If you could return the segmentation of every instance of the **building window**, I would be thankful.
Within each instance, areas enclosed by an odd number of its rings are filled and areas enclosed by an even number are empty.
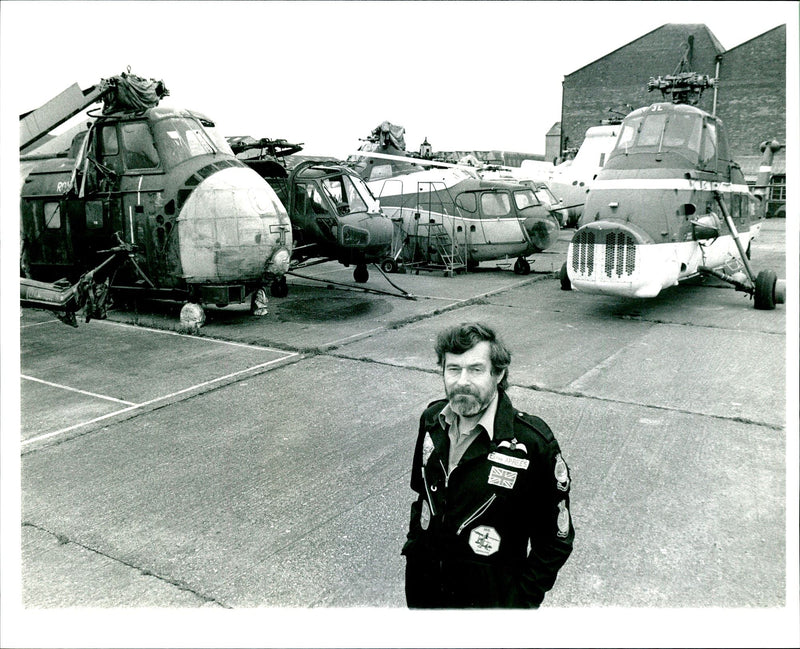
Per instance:
[[[770,187],[770,200],[775,201],[786,201],[786,179],[785,175],[776,175],[772,177]]]

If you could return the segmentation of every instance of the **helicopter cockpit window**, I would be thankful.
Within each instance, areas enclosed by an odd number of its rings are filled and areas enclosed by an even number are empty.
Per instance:
[[[703,124],[701,115],[693,113],[685,113],[678,111],[651,113],[637,117],[627,119],[624,123],[613,153],[660,152],[666,150],[682,150],[683,154],[689,154],[695,161],[700,152]]]
[[[119,146],[116,127],[112,125],[113,126],[104,126],[102,130],[102,152],[103,156],[110,156],[118,154],[119,150]]]
[[[306,202],[305,209],[306,213],[311,212],[318,215],[324,215],[328,213],[328,208],[326,208],[324,200],[321,194],[315,186],[310,184],[305,186],[305,192]]]
[[[641,125],[638,136],[635,143],[637,147],[659,147],[666,120],[666,115],[662,114],[656,115],[648,115]]]
[[[162,119],[154,124],[156,142],[166,165],[168,169],[196,156],[217,152],[218,150],[211,138],[199,123],[193,119],[184,117]]]
[[[343,176],[342,178],[347,196],[351,212],[364,212],[368,211],[368,206],[366,198],[362,193],[371,194],[367,186],[359,178],[358,184],[349,176]]]
[[[357,189],[352,180],[349,176],[344,175],[342,176],[326,178],[322,181],[324,188],[336,206],[340,213],[357,212],[364,212],[368,210],[367,204]]]
[[[620,149],[626,151],[633,146],[635,137],[643,118],[639,117],[640,118],[631,118],[625,121],[622,127],[620,135],[616,144],[616,149]]]
[[[473,213],[477,211],[477,201],[474,193],[470,192],[466,192],[458,195],[455,202],[457,208],[469,213]]]
[[[159,163],[159,156],[153,143],[153,139],[147,124],[143,122],[134,122],[122,124],[122,136],[125,164],[128,169],[148,169],[157,167]]]
[[[537,206],[541,203],[540,202],[532,190],[514,191],[514,198],[515,204],[518,210],[522,210],[528,207]]]
[[[663,141],[663,147],[676,148],[687,148],[696,154],[699,152],[702,129],[702,116],[690,113],[676,113],[670,116],[666,126]]]
[[[481,194],[481,210],[485,216],[494,217],[500,217],[509,215],[510,211],[510,200],[508,194],[504,192],[489,192]]]
[[[715,122],[708,120],[705,125],[704,134],[702,144],[702,148],[700,152],[700,158],[699,162],[701,167],[706,168],[714,168],[717,155],[717,132]]]

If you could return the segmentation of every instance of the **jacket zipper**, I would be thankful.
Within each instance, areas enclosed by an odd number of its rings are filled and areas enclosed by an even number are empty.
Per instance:
[[[470,517],[465,520],[457,530],[456,535],[460,535],[463,530],[472,522],[484,513],[491,505],[496,498],[496,494],[492,494],[490,498],[479,507]]]
[[[428,485],[427,481],[426,472],[424,467],[422,467],[421,470],[427,498],[428,500],[431,512],[431,516],[436,516],[435,511],[432,499]]]

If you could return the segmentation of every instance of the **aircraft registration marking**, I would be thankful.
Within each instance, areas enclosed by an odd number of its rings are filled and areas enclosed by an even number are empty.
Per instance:
[[[615,190],[634,189],[648,189],[702,191],[719,191],[723,193],[750,193],[747,185],[714,182],[701,180],[692,180],[672,178],[654,179],[627,179],[595,180],[592,186],[592,190],[607,189]]]

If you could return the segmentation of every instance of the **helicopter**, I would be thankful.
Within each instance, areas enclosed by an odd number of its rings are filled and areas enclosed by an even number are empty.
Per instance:
[[[756,309],[773,309],[785,300],[785,282],[768,269],[755,276],[749,264],[750,242],[757,236],[763,223],[764,207],[758,197],[751,193],[738,164],[731,159],[723,121],[695,106],[704,90],[715,85],[715,79],[685,70],[649,80],[648,91],[659,89],[666,100],[631,112],[622,121],[616,144],[590,188],[577,230],[568,246],[567,260],[560,270],[561,289],[639,298],[652,298],[668,287],[698,275],[717,277],[753,297]]]
[[[52,129],[96,102],[103,101],[102,111],[88,110],[88,129],[76,136],[68,154],[37,161],[25,176],[21,191],[21,299],[24,304],[69,312],[87,300],[63,299],[62,288],[85,286],[77,295],[94,295],[104,283],[110,290],[101,292],[103,300],[92,300],[93,317],[104,317],[112,292],[187,301],[181,313],[182,321],[199,327],[205,316],[201,305],[243,303],[251,294],[251,312],[263,315],[267,287],[274,297],[287,295],[286,277],[292,251],[292,232],[289,216],[271,186],[236,156],[208,118],[193,111],[159,106],[160,99],[169,94],[163,82],[140,78],[127,71],[83,91],[75,84],[36,111],[22,116],[20,148],[23,152]]]
[[[335,160],[308,159],[296,164],[282,164],[278,161],[302,150],[302,144],[292,144],[284,140],[259,139],[238,136],[227,138],[235,154],[269,183],[288,210],[293,230],[292,272],[299,268],[333,259],[347,267],[354,265],[353,277],[356,283],[366,283],[369,278],[368,263],[379,264],[391,254],[394,226],[391,220],[383,214],[378,201],[362,178],[351,169]],[[261,150],[255,156],[242,157],[254,149]]]
[[[405,152],[403,128],[384,122],[374,130],[366,143],[347,160],[379,199],[382,210],[399,228],[393,256],[383,261],[383,269],[392,273],[400,263],[407,268],[442,268],[447,276],[465,269],[474,269],[483,261],[516,258],[513,272],[523,275],[530,273],[531,267],[526,257],[551,247],[557,239],[560,228],[558,218],[552,210],[553,195],[545,195],[545,188],[532,182],[520,182],[512,179],[492,180],[482,178],[478,170],[468,166],[437,161],[432,156],[416,157]]]
[[[579,219],[591,184],[604,164],[608,155],[613,148],[619,133],[620,120],[603,120],[602,124],[587,128],[583,141],[572,159],[565,161],[551,169],[546,179],[552,192],[567,205],[562,208],[565,212],[565,226],[574,227]]]

